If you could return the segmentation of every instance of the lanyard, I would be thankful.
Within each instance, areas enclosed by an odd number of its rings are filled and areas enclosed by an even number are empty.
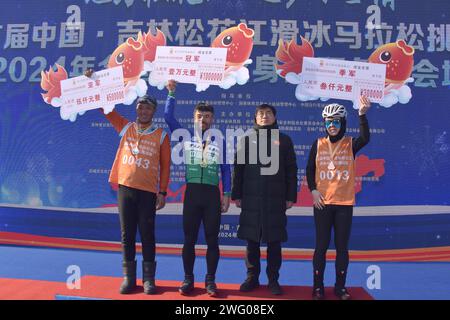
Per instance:
[[[208,166],[208,160],[207,162],[208,154],[208,148],[211,141],[210,132],[205,140],[205,144],[203,146],[203,143],[202,138],[198,137],[200,136],[196,134],[196,138],[198,142],[202,145],[202,158],[200,166],[204,168]]]
[[[330,155],[330,162],[328,165],[328,169],[330,170],[334,170],[335,168],[335,166],[333,162],[333,159],[336,153],[340,148],[340,146],[342,143],[344,139],[345,138],[342,138],[334,149],[332,148],[332,144],[328,137],[327,142]]]
[[[140,132],[139,128],[138,130],[138,126],[135,122],[134,124],[134,127],[136,131],[137,136],[137,138],[138,136],[136,145],[132,146],[132,154],[136,156],[139,154],[139,144],[141,139],[145,132],[148,128],[146,128]]]

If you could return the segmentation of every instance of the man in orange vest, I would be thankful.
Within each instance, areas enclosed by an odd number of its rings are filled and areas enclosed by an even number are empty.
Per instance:
[[[137,118],[135,123],[124,118],[118,112],[113,111],[106,116],[121,138],[109,178],[110,183],[118,185],[118,202],[121,230],[121,237],[123,257],[123,267],[124,279],[120,289],[121,294],[131,293],[136,287],[136,234],[138,228],[141,237],[143,261],[142,265],[143,271],[143,285],[145,294],[156,294],[155,275],[156,268],[155,253],[155,219],[156,211],[164,207],[170,171],[170,144],[168,136],[162,128],[155,127],[153,123],[153,117],[157,107],[157,103],[155,99],[147,95],[138,99],[136,108]],[[91,69],[84,74],[89,77],[94,73]]]
[[[331,236],[332,229],[334,229],[334,239],[336,250],[336,280],[334,292],[337,297],[343,300],[347,300],[351,297],[345,286],[348,264],[349,264],[348,243],[350,237],[353,209],[355,202],[355,154],[369,142],[370,136],[368,121],[366,115],[370,107],[370,100],[362,95],[359,99],[359,111],[360,135],[357,139],[345,135],[346,129],[346,120],[347,112],[344,106],[335,103],[327,105],[322,112],[327,135],[315,141],[311,148],[306,171],[308,185],[313,195],[314,207],[314,216],[316,232],[316,242],[313,260],[314,276],[313,298],[319,300],[324,298],[324,287],[323,282],[326,260],[326,256]]]

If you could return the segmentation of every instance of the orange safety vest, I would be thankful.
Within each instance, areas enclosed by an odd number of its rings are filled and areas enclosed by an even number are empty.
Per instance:
[[[150,127],[141,134],[137,133],[137,124],[133,122],[129,122],[122,130],[120,134],[121,138],[120,144],[110,173],[109,182],[141,190],[157,193],[158,191],[160,157],[160,147],[167,133],[161,128]]]
[[[317,143],[316,166],[316,180],[317,190],[321,193],[324,198],[325,205],[355,205],[355,164],[352,147],[352,137],[343,137],[338,143],[331,143],[328,138],[320,138]]]

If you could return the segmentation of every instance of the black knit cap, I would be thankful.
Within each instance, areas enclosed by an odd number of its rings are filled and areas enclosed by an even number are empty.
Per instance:
[[[148,95],[144,95],[138,99],[137,104],[144,104],[153,105],[156,109],[157,105],[157,102],[155,98]]]

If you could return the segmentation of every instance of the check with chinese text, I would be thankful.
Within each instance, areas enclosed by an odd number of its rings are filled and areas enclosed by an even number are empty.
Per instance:
[[[61,81],[62,104],[61,111],[62,115],[70,116],[72,114],[107,106],[123,103],[125,98],[125,93],[123,73],[123,69],[120,65],[119,67],[109,68],[95,73],[92,78],[81,76]]]
[[[219,85],[223,82],[227,52],[227,48],[195,47],[180,47],[158,46],[157,48],[153,71],[151,73],[151,77],[153,81],[161,81],[174,80],[181,83]]]
[[[354,101],[361,95],[365,95],[373,102],[382,102],[384,95],[384,91],[386,71],[386,65],[382,64],[369,63],[356,61],[350,61],[331,59],[304,57],[303,62],[300,86],[300,93],[306,96],[332,98]]]

